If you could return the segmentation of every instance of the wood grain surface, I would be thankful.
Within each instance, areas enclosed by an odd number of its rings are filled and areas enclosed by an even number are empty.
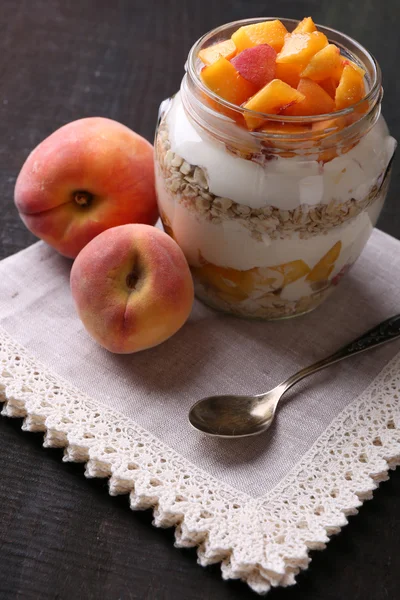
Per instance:
[[[0,259],[36,241],[19,219],[13,204],[13,189],[19,169],[34,146],[62,124],[84,116],[102,115],[121,121],[152,141],[159,102],[178,89],[189,47],[202,33],[224,22],[254,16],[302,17],[311,14],[317,22],[342,30],[368,47],[376,55],[383,72],[385,92],[383,111],[393,135],[400,139],[400,78],[397,71],[400,54],[400,6],[398,0],[282,0],[278,2],[243,0],[0,0]],[[196,564],[196,552],[173,549],[173,532],[152,528],[150,513],[131,513],[126,497],[109,498],[106,481],[84,479],[82,466],[61,463],[62,452],[42,449],[42,435],[21,433],[19,420],[0,419],[0,599],[65,600],[114,599],[181,600],[257,598],[255,594],[240,582],[222,582],[218,565],[204,570]],[[400,472],[396,473],[374,495],[374,502],[367,502],[339,535],[333,538],[324,553],[313,552],[310,569],[299,576],[297,587],[273,590],[269,597],[273,600],[399,599],[400,569]],[[400,160],[394,163],[392,186],[378,226],[395,237],[400,237]]]

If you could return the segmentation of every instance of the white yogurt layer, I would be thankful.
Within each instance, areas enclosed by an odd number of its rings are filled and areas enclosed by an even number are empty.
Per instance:
[[[394,151],[396,142],[389,134],[384,121],[381,117],[371,131],[349,152],[326,163],[323,167],[315,160],[295,160],[280,158],[269,161],[263,166],[228,153],[223,144],[201,137],[189,121],[184,110],[179,92],[175,97],[167,116],[171,150],[183,158],[192,165],[200,166],[205,170],[210,190],[215,195],[229,198],[238,203],[255,208],[271,205],[286,210],[296,209],[300,204],[314,205],[320,203],[328,204],[332,200],[344,202],[352,198],[363,199],[387,165]]]

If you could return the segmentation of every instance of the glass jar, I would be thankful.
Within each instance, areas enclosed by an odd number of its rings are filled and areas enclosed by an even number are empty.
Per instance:
[[[313,310],[328,296],[359,256],[370,235],[379,215],[387,192],[391,162],[396,145],[380,113],[382,94],[380,69],[374,58],[357,42],[340,33],[325,27],[317,27],[340,48],[342,54],[364,68],[366,73],[367,96],[358,104],[334,113],[308,117],[284,117],[277,115],[264,115],[235,106],[217,96],[202,83],[199,74],[202,64],[198,57],[199,50],[229,37],[238,27],[268,19],[251,19],[225,25],[205,35],[191,49],[179,93],[161,105],[156,137],[156,181],[160,213],[165,231],[175,239],[184,252],[192,271],[197,297],[212,307],[240,316],[267,319],[286,318]],[[249,131],[241,125],[246,111],[264,123],[263,131]],[[299,22],[282,18],[283,23],[290,32]]]

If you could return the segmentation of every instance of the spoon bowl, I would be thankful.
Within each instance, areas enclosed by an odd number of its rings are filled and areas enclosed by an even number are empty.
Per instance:
[[[217,395],[199,401],[192,406],[189,415],[189,420],[192,426],[203,433],[211,436],[222,437],[245,437],[259,434],[266,430],[270,425],[268,418],[266,418],[265,395],[255,396],[227,395]],[[274,411],[270,412],[270,420],[272,421],[274,415]]]

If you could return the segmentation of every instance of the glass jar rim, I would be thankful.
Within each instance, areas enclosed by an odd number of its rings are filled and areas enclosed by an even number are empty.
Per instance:
[[[368,93],[358,102],[342,110],[317,115],[295,116],[257,112],[234,104],[222,98],[210,90],[202,81],[196,68],[196,61],[199,51],[207,41],[228,29],[268,21],[279,20],[284,24],[296,26],[300,21],[296,19],[273,17],[258,17],[229,22],[218,27],[206,33],[196,41],[189,52],[186,68],[188,75],[199,89],[212,100],[225,108],[238,114],[251,116],[264,120],[273,121],[285,124],[295,124],[319,122],[334,119],[352,114],[358,107],[366,102],[371,102],[370,111],[381,98],[383,94],[381,83],[381,71],[378,63],[374,56],[361,44],[349,36],[332,28],[317,24],[316,27],[330,39],[329,34],[341,39],[340,45],[347,50],[346,44],[353,46],[368,60],[372,70],[371,84]],[[300,133],[293,136],[301,138],[304,134]],[[261,132],[253,131],[249,133],[257,134]],[[272,137],[282,137],[275,133]]]

